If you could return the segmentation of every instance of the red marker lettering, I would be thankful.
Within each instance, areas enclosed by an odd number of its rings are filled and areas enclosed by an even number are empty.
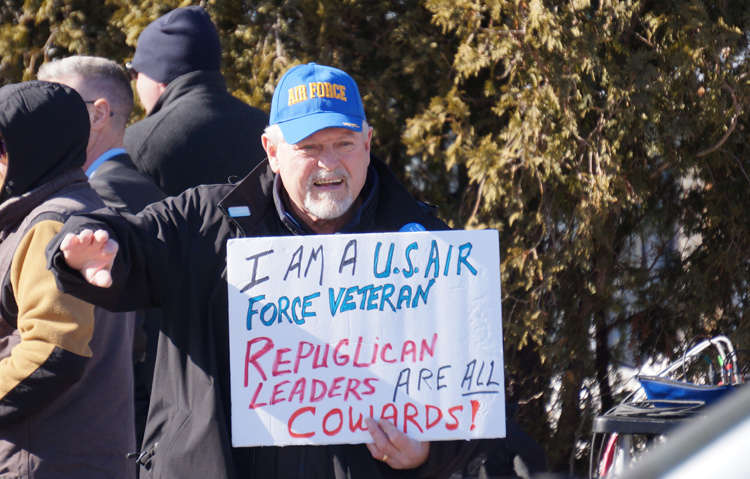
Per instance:
[[[448,412],[451,417],[455,422],[454,424],[447,424],[446,422],[446,429],[450,430],[454,430],[458,428],[459,424],[459,419],[455,416],[454,411],[461,411],[463,410],[463,406],[456,406],[451,408],[450,408]]]
[[[297,433],[292,430],[293,424],[296,419],[303,413],[310,412],[315,416],[316,408],[314,407],[303,407],[294,412],[291,416],[288,422],[288,432],[290,437],[297,438],[306,438],[314,436],[316,432],[301,433]]]
[[[326,414],[323,421],[323,430],[326,435],[331,436],[338,434],[341,430],[343,426],[343,412],[339,409],[333,409]],[[335,429],[331,430],[328,427],[328,420],[333,416],[338,416],[339,424]]]
[[[305,341],[300,341],[299,345],[298,343],[297,353],[294,366],[294,373],[296,374],[299,369],[300,360],[310,357],[314,349],[313,344]],[[305,353],[302,352],[304,346],[309,346],[309,350]]]
[[[430,429],[439,423],[443,416],[441,409],[437,407],[430,405],[425,405],[426,419],[426,429]],[[437,411],[437,417],[434,421],[430,422],[430,413],[431,409]]]
[[[270,401],[270,405],[274,405],[280,402],[283,402],[287,399],[283,398],[278,398],[279,395],[285,393],[282,389],[283,386],[290,383],[290,381],[282,381],[274,386]]]
[[[276,353],[272,369],[272,376],[276,376],[293,372],[290,369],[280,370],[279,367],[285,364],[291,364],[291,360],[284,360],[282,356],[292,350],[288,348],[281,348],[276,351]]]
[[[355,378],[349,378],[347,384],[346,389],[344,395],[344,400],[347,401],[350,393],[355,396],[357,400],[361,400],[361,396],[356,392],[358,387],[362,382]]]
[[[257,337],[247,342],[244,379],[244,386],[248,387],[249,364],[253,364],[260,374],[263,380],[267,380],[267,377],[262,367],[258,364],[257,359],[264,355],[274,347],[274,343],[270,338],[262,337]],[[266,344],[256,353],[251,355],[252,346],[258,341],[266,341]]]
[[[259,382],[256,388],[256,390],[251,400],[251,402],[249,406],[249,409],[255,409],[267,405],[267,403],[256,403],[258,397],[260,392],[263,387],[263,383]]]
[[[414,404],[410,403],[405,403],[404,408],[404,433],[407,434],[407,423],[411,422],[418,428],[420,432],[424,432],[422,428],[415,419],[418,415],[418,409]]]

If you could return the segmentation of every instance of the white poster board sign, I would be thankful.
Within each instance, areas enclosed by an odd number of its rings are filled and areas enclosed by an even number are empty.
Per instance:
[[[499,264],[499,242],[496,230],[251,238],[230,240],[227,247],[230,350],[232,443],[234,447],[372,442],[364,418],[388,419],[410,437],[421,441],[505,437],[505,410]]]

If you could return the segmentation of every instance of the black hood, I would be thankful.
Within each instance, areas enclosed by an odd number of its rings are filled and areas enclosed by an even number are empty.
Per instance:
[[[76,91],[61,84],[37,81],[30,81],[0,87],[0,133],[3,137],[8,155],[7,175],[0,191],[0,203],[30,191],[73,169],[82,167],[85,162],[90,126],[86,105]]]

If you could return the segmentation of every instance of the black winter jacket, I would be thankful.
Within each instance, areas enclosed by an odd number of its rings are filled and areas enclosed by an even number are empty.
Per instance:
[[[90,185],[99,194],[106,206],[112,208],[136,214],[149,204],[163,199],[167,196],[156,185],[151,178],[136,169],[129,156],[125,153],[112,156],[97,168],[94,175],[89,180]]]
[[[217,479],[252,478],[381,478],[446,476],[468,458],[477,441],[432,442],[428,462],[417,471],[397,471],[373,458],[364,444],[350,445],[231,448],[230,433],[230,396],[226,261],[226,243],[229,238],[307,234],[290,217],[280,214],[274,190],[274,176],[266,160],[238,185],[210,185],[188,190],[182,195],[149,206],[129,222],[113,214],[95,214],[73,217],[47,251],[49,263],[63,290],[113,310],[161,306],[164,312],[151,405],[142,461],[152,478],[208,477]],[[342,232],[391,232],[415,221],[429,230],[448,229],[444,222],[427,213],[425,206],[411,197],[383,161],[372,158],[365,191],[370,191],[358,214]],[[58,246],[63,234],[85,228],[107,228],[121,245],[112,270],[114,285],[107,290],[89,286],[78,273],[67,268]],[[234,207],[249,207],[249,216],[231,218],[227,211]]]
[[[260,138],[268,122],[268,116],[260,110],[246,104],[228,93],[223,75],[217,71],[196,71],[181,76],[171,82],[147,117],[127,127],[123,144],[137,168],[151,177],[168,196],[175,196],[187,189],[202,184],[226,183],[233,177],[235,182],[244,177],[266,157]]]

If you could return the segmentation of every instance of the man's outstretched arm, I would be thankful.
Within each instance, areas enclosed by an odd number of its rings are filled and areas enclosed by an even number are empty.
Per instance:
[[[60,249],[68,266],[80,272],[83,277],[92,285],[108,289],[112,284],[111,270],[119,247],[117,242],[109,236],[108,232],[104,230],[93,231],[89,229],[84,229],[79,234],[67,233],[60,245]]]

